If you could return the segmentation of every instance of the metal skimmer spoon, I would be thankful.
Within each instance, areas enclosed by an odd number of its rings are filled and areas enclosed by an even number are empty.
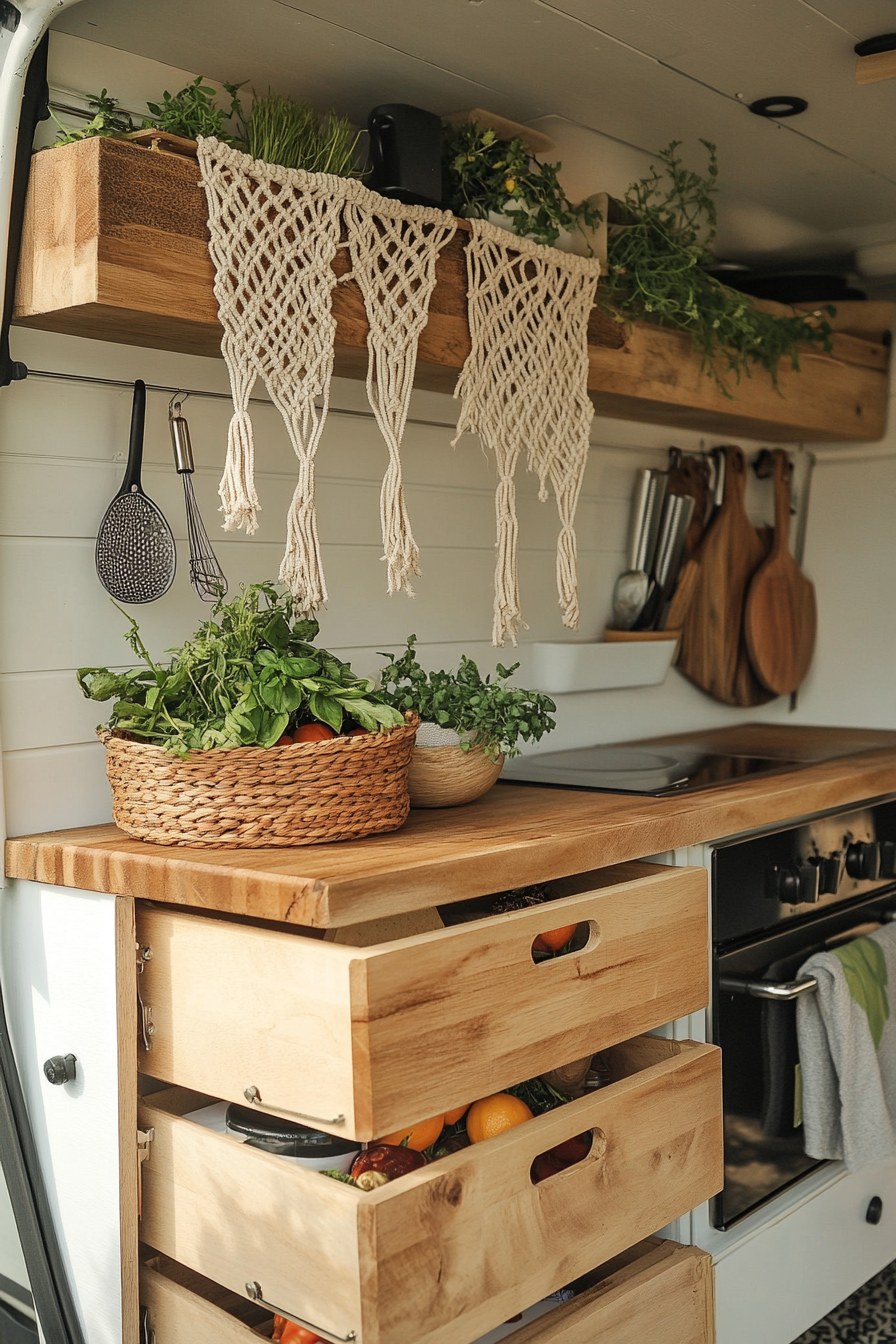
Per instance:
[[[144,492],[141,484],[145,415],[146,388],[143,380],[136,380],[134,387],[128,462],[122,485],[106,511],[97,534],[95,553],[96,570],[100,581],[113,598],[129,604],[141,604],[158,600],[171,588],[176,571],[176,549],[171,529],[159,508]]]

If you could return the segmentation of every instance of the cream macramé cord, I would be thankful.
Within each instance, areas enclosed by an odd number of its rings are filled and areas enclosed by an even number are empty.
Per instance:
[[[430,299],[436,283],[436,264],[441,250],[457,230],[452,214],[428,207],[406,205],[385,199],[354,180],[350,186],[344,212],[351,263],[351,275],[361,289],[369,324],[367,395],[390,455],[381,491],[380,509],[389,594],[402,590],[413,596],[409,575],[420,574],[418,548],[414,539],[404,499],[400,452],[413,386],[419,336],[427,322]]]
[[[494,645],[501,646],[523,626],[518,593],[518,552],[513,477],[520,452],[526,446],[528,466],[540,476],[540,498],[547,498],[546,481],[552,481],[561,521],[557,558],[557,579],[564,624],[575,629],[578,623],[577,564],[574,518],[587,458],[592,408],[587,392],[587,326],[599,274],[598,260],[577,257],[521,239],[482,220],[471,220],[472,237],[467,247],[468,305],[472,349],[459,378],[455,394],[463,400],[454,444],[465,431],[476,432],[495,455],[498,470]]]
[[[259,375],[283,418],[299,463],[299,477],[287,521],[287,547],[279,575],[306,615],[327,602],[315,517],[314,459],[326,419],[334,358],[335,324],[330,305],[336,278],[331,265],[340,241],[347,179],[283,168],[256,161],[212,138],[199,140],[198,158],[209,207],[210,251],[215,267],[215,291],[225,335],[221,346],[230,377],[234,403],[225,471],[220,490],[225,531],[243,527],[250,533],[256,531],[258,503],[254,485],[254,449],[248,398]]]

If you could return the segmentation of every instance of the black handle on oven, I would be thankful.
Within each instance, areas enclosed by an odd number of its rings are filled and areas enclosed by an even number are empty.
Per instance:
[[[806,977],[791,981],[776,982],[772,981],[754,980],[733,976],[721,976],[719,982],[722,991],[740,994],[780,1002],[793,1000],[804,994],[816,992],[819,984],[814,977]]]

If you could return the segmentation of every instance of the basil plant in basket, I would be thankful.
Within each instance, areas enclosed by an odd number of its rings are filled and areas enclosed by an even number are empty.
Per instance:
[[[422,720],[409,772],[409,786],[413,806],[448,806],[470,801],[486,792],[499,777],[504,757],[519,754],[519,742],[537,742],[556,725],[551,715],[557,707],[547,695],[508,685],[519,664],[507,668],[498,663],[495,675],[482,677],[475,662],[463,655],[458,672],[438,671],[427,673],[416,658],[416,636],[411,635],[401,656],[382,654],[390,660],[381,673],[383,698],[399,711],[416,713]]]

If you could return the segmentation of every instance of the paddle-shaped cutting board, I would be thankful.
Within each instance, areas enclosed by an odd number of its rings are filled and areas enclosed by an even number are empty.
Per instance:
[[[746,464],[740,447],[726,447],[726,469],[723,501],[703,537],[696,558],[700,566],[696,589],[684,622],[678,666],[686,677],[714,697],[733,706],[756,706],[774,697],[754,677],[743,634],[743,616],[748,585],[765,558],[765,547],[745,511]]]
[[[755,673],[762,685],[776,694],[789,694],[801,685],[811,662],[816,638],[817,616],[814,585],[802,574],[789,550],[790,494],[790,469],[787,455],[782,449],[774,452],[775,532],[771,552],[754,576],[748,592],[745,610],[744,629],[749,656]]]

